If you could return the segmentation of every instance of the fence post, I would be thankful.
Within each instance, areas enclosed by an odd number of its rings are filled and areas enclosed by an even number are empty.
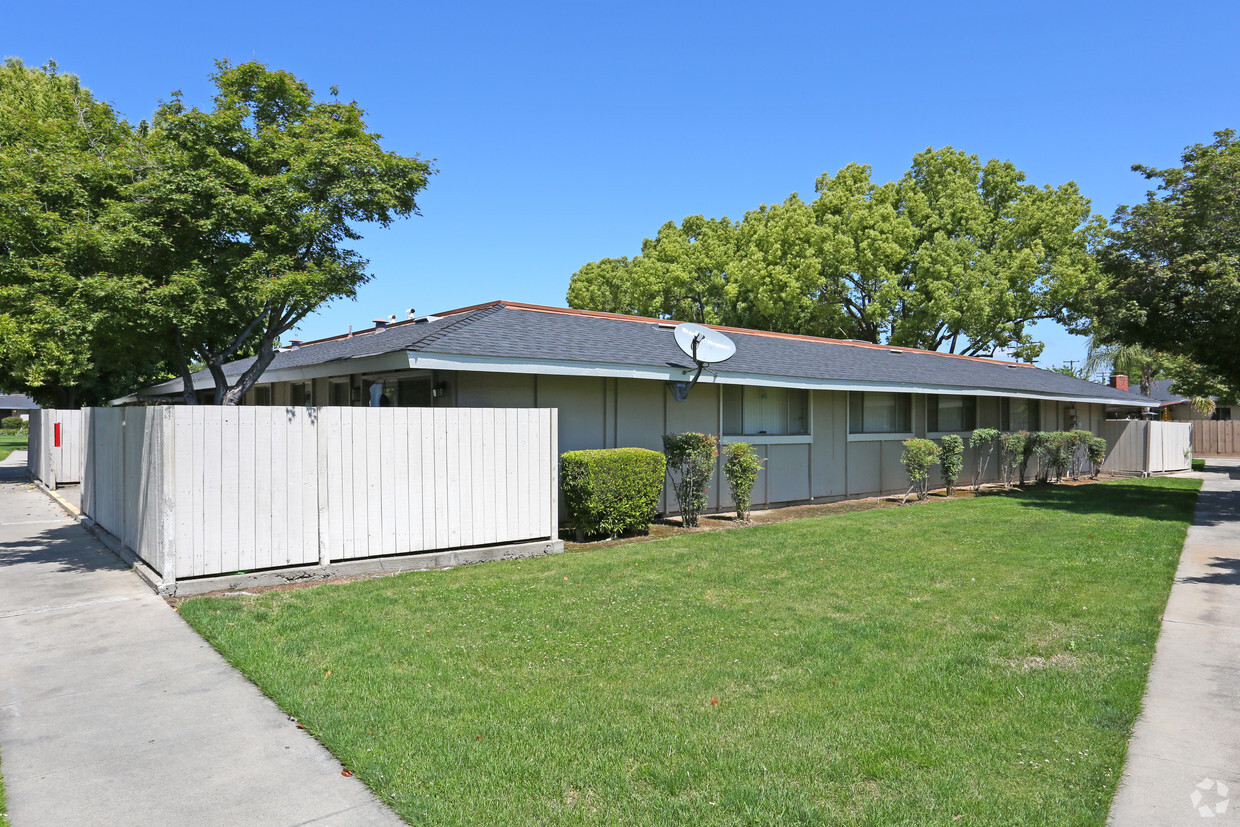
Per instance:
[[[163,587],[171,592],[175,592],[177,561],[177,551],[175,529],[176,524],[175,513],[176,506],[175,485],[176,478],[175,467],[176,456],[175,447],[175,409],[169,406],[161,408],[158,428],[160,449],[159,458],[159,551],[161,566],[161,579]]]
[[[338,411],[320,406],[311,421],[315,436],[316,452],[315,468],[317,513],[316,526],[319,555],[319,565],[325,567],[331,563],[330,534],[328,529],[329,511],[330,506],[327,480],[329,471],[329,428],[320,427],[320,420],[330,412],[334,416],[339,415]]]
[[[551,524],[550,540],[554,542],[559,539],[559,523],[558,514],[559,494],[560,490],[558,476],[558,408],[551,408],[550,413],[550,494]]]
[[[46,478],[45,482],[48,488],[54,490],[58,489],[56,470],[56,458],[58,451],[55,438],[55,434],[59,423],[57,413],[54,411],[49,413],[50,423],[53,436],[50,440],[44,439],[46,446],[45,455],[47,460],[46,465]]]

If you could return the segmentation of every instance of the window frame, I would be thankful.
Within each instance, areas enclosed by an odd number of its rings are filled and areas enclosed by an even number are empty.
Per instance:
[[[1003,397],[1000,402],[1000,430],[1007,433],[1012,433],[1022,430],[1032,433],[1042,431],[1042,407],[1040,399],[1019,397]],[[1030,416],[1029,414],[1030,423],[1029,427],[1020,429],[1012,429],[1011,424],[1011,410],[1013,401],[1022,402],[1029,406]]]
[[[914,413],[913,396],[912,392],[894,391],[877,391],[849,390],[846,402],[847,408],[846,421],[848,441],[901,441],[914,437]],[[908,410],[906,421],[907,429],[902,431],[853,431],[853,394],[862,394],[862,408],[864,412],[864,393],[878,394],[882,393],[904,398],[907,402]]]
[[[721,444],[729,444],[740,443],[766,445],[787,444],[804,444],[813,442],[813,390],[806,388],[791,388],[775,386],[721,383],[718,398],[718,408],[720,439]],[[749,387],[763,389],[777,389],[789,392],[805,393],[805,433],[791,434],[733,434],[724,432],[724,398],[727,388],[738,388],[741,394],[742,420],[741,427],[744,431],[743,406],[744,389]]]
[[[975,395],[926,393],[925,398],[926,402],[925,411],[925,427],[928,438],[938,438],[948,435],[968,435],[978,428],[978,399]],[[935,410],[936,425],[941,424],[936,420],[939,420],[938,400],[944,397],[954,399],[963,399],[966,403],[966,413],[971,406],[971,417],[972,425],[959,430],[946,430],[930,427],[932,402]],[[966,422],[971,418],[966,415]]]

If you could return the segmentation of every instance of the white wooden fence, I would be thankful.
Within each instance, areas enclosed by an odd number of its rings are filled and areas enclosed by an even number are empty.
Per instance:
[[[52,488],[81,481],[82,461],[84,450],[84,411],[71,409],[59,410],[44,409],[30,411],[27,466],[33,476]]]
[[[556,409],[319,408],[176,406],[89,409],[85,415],[86,452],[81,502],[83,513],[162,574],[166,586],[182,578],[301,565],[324,565],[342,560],[558,538],[557,413]]]
[[[1107,440],[1108,448],[1103,467],[1105,471],[1121,473],[1163,473],[1190,469],[1192,453],[1191,434],[1193,423],[1127,420],[1111,420],[1104,423],[1099,435]]]

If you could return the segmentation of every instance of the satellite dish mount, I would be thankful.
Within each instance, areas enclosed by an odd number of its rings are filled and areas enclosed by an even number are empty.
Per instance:
[[[686,374],[692,373],[692,378],[687,381],[667,383],[673,398],[679,402],[686,401],[689,392],[696,384],[707,365],[725,361],[735,354],[736,346],[727,336],[720,332],[699,324],[683,323],[675,328],[675,340],[681,351],[691,358],[696,366],[696,370],[685,369]]]

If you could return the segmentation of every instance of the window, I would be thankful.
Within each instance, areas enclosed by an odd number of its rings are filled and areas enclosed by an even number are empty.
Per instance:
[[[396,407],[430,407],[434,405],[433,382],[430,373],[409,378],[378,380],[371,386],[372,392],[371,406]],[[377,391],[372,389],[381,388]]]
[[[253,404],[257,406],[270,406],[272,403],[272,390],[270,385],[263,385],[254,387]]]
[[[1004,398],[1001,402],[1001,421],[1005,431],[1014,432],[1023,430],[1028,431],[1036,431],[1040,429],[1040,404],[1037,400]]]
[[[351,406],[351,386],[349,381],[332,381],[329,385],[329,405],[334,406]]]
[[[785,435],[809,435],[808,399],[809,395],[807,390],[747,386],[725,385],[723,389],[723,434],[733,436]]]
[[[849,430],[850,434],[902,434],[911,432],[911,396],[906,393],[878,392],[849,392]]]
[[[296,382],[290,384],[290,406],[311,406],[313,402],[312,384],[308,382]]]
[[[929,394],[927,398],[927,431],[933,433],[973,431],[976,427],[976,398],[972,397]]]

